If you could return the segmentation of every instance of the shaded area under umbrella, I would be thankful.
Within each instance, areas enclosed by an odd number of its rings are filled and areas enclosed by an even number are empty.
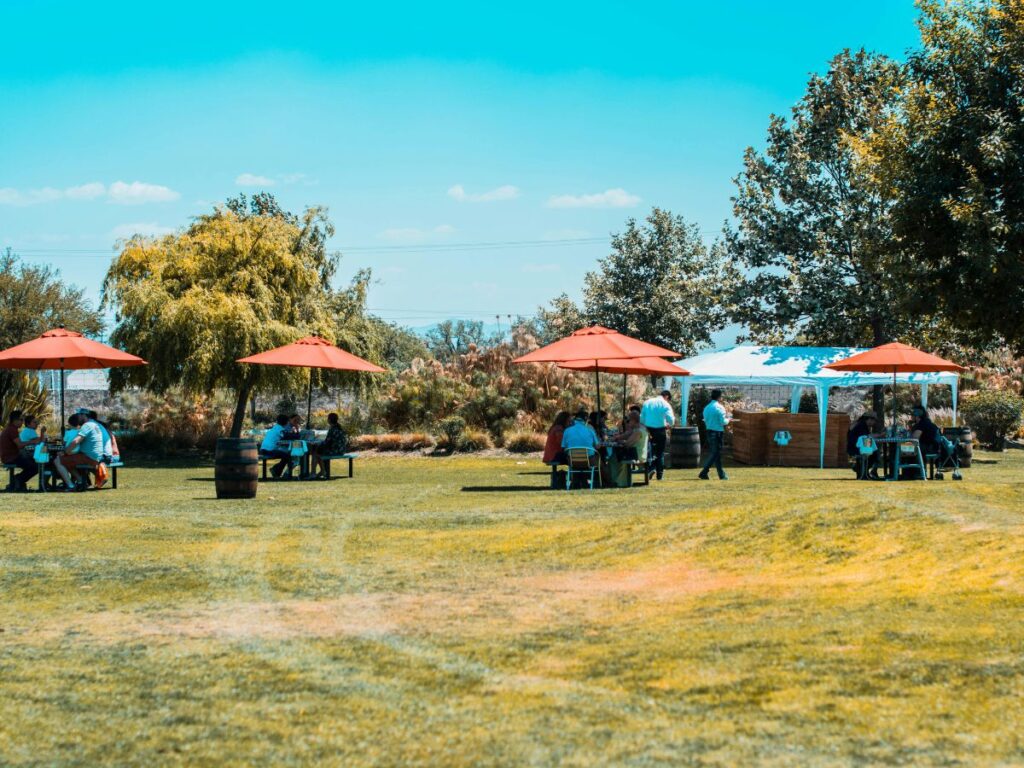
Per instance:
[[[892,342],[832,363],[826,364],[825,368],[842,371],[878,373],[891,373],[893,377],[892,388],[892,431],[896,429],[897,404],[895,391],[897,374],[904,373],[959,372],[965,370],[962,366],[905,344]]]
[[[643,358],[680,358],[680,353],[636,339],[599,325],[595,325],[574,332],[569,336],[552,343],[512,360],[513,364],[542,363],[565,363],[587,361],[596,366],[602,362]],[[597,388],[597,410],[601,409],[599,374],[595,373]]]
[[[625,418],[626,406],[626,375],[654,375],[683,376],[690,375],[688,371],[684,370],[660,357],[640,357],[638,358],[612,360],[608,359],[592,361],[569,361],[558,363],[558,367],[569,370],[602,373],[621,373],[623,377],[623,398],[622,402],[623,418]]]
[[[346,371],[382,373],[387,371],[383,368],[343,350],[320,337],[312,336],[300,339],[293,343],[236,360],[240,363],[309,368],[309,380],[307,396],[307,426],[311,418],[312,373],[313,368]]]
[[[68,330],[60,326],[30,341],[15,346],[0,352],[0,368],[27,370],[60,370],[60,429],[63,437],[65,425],[65,370],[102,369],[146,365],[146,360],[85,337],[80,333]]]

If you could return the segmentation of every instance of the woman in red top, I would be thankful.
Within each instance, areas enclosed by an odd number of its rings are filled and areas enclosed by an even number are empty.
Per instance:
[[[552,463],[558,461],[562,456],[562,439],[565,428],[572,421],[569,412],[563,411],[558,413],[551,427],[548,432],[542,460],[545,463]]]

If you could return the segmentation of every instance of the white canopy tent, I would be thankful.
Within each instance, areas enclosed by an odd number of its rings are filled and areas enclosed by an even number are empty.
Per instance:
[[[876,373],[842,372],[823,368],[828,364],[866,350],[846,347],[797,347],[736,346],[705,353],[674,363],[691,374],[677,377],[682,389],[681,404],[681,424],[686,425],[690,391],[693,385],[741,386],[746,385],[791,386],[790,412],[797,413],[803,388],[815,390],[819,411],[821,466],[824,466],[824,449],[829,390],[833,387],[852,387],[893,384],[892,374]],[[921,389],[921,403],[926,406],[929,384],[948,384],[952,389],[953,417],[956,424],[958,374],[942,373],[896,374],[897,383],[919,385]]]

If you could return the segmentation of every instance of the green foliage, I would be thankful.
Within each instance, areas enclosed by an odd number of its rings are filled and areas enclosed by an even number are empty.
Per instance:
[[[104,305],[116,310],[118,323],[112,335],[112,342],[148,359],[148,367],[112,370],[111,383],[114,390],[133,383],[161,393],[178,386],[190,393],[208,394],[223,386],[238,393],[231,434],[239,435],[246,402],[253,387],[300,390],[307,372],[274,366],[254,366],[235,363],[238,358],[285,344],[311,332],[333,340],[337,335],[336,313],[357,304],[365,285],[355,285],[351,294],[331,294],[329,283],[338,259],[326,252],[326,240],[334,231],[322,208],[307,209],[301,218],[282,211],[270,195],[261,194],[248,201],[242,196],[198,218],[184,231],[158,238],[135,237],[127,241],[109,269],[104,284]]]
[[[1024,155],[1024,66],[1024,11],[1018,0],[920,0],[922,48],[909,57],[910,80],[897,115],[879,127],[864,149],[864,165],[871,170],[878,188],[894,199],[894,240],[900,244],[900,260],[894,265],[895,279],[913,284],[917,310],[926,313],[938,312],[982,341],[1004,338],[1019,354],[1024,351],[1024,194],[1021,160]]]
[[[494,445],[489,433],[480,429],[467,428],[456,444],[460,452],[466,453],[492,449]],[[448,445],[453,445],[449,441]]]
[[[643,223],[628,218],[625,231],[612,236],[610,254],[599,260],[598,269],[585,275],[583,315],[589,323],[597,323],[634,337],[689,355],[712,340],[710,335],[726,325],[726,282],[731,279],[724,267],[724,251],[717,245],[705,246],[698,227],[656,206]]]
[[[89,336],[97,336],[103,331],[103,323],[99,315],[85,298],[81,289],[62,283],[59,272],[51,267],[22,263],[9,247],[0,257],[0,350],[28,341],[61,324]],[[13,397],[24,396],[26,383],[19,372],[0,369],[0,401],[7,402],[9,389],[18,388]]]
[[[439,421],[437,426],[443,438],[445,444],[451,451],[459,445],[466,427],[466,422],[461,416],[451,416]]]
[[[33,415],[39,420],[40,424],[45,424],[52,414],[51,402],[48,391],[35,374],[23,371],[6,371],[8,384],[0,400],[0,417],[5,425],[8,415],[14,410],[21,410],[24,415]]]
[[[970,425],[979,441],[998,450],[1002,450],[1006,437],[1014,434],[1020,429],[1024,412],[1024,399],[1014,393],[1002,390],[988,389],[979,392],[967,398],[961,407],[961,413],[965,422]]]
[[[500,337],[487,335],[484,330],[482,321],[449,320],[440,323],[427,331],[425,343],[430,355],[442,362],[449,362],[460,355],[466,354],[471,348],[491,346],[500,342]]]
[[[908,333],[914,319],[905,309],[905,283],[888,277],[892,256],[891,200],[879,191],[858,167],[855,145],[889,118],[904,78],[900,65],[882,56],[846,51],[834,57],[825,76],[813,76],[789,120],[771,115],[765,152],[747,149],[733,202],[738,229],[728,232],[728,249],[736,269],[744,275],[732,299],[734,320],[747,326],[751,339],[780,344],[797,339],[805,343],[835,345],[876,345]]]

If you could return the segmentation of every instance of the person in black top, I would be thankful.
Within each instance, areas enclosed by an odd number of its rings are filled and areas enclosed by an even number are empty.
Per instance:
[[[873,412],[867,411],[859,417],[848,432],[847,441],[847,452],[850,457],[857,459],[854,469],[860,479],[877,478],[877,470],[879,458],[878,451],[864,457],[863,467],[860,460],[861,456],[858,444],[859,438],[874,435],[877,418]]]
[[[913,408],[912,413],[917,420],[911,429],[911,436],[919,441],[922,454],[931,454],[939,452],[939,428],[931,420],[926,409],[919,405]]]

